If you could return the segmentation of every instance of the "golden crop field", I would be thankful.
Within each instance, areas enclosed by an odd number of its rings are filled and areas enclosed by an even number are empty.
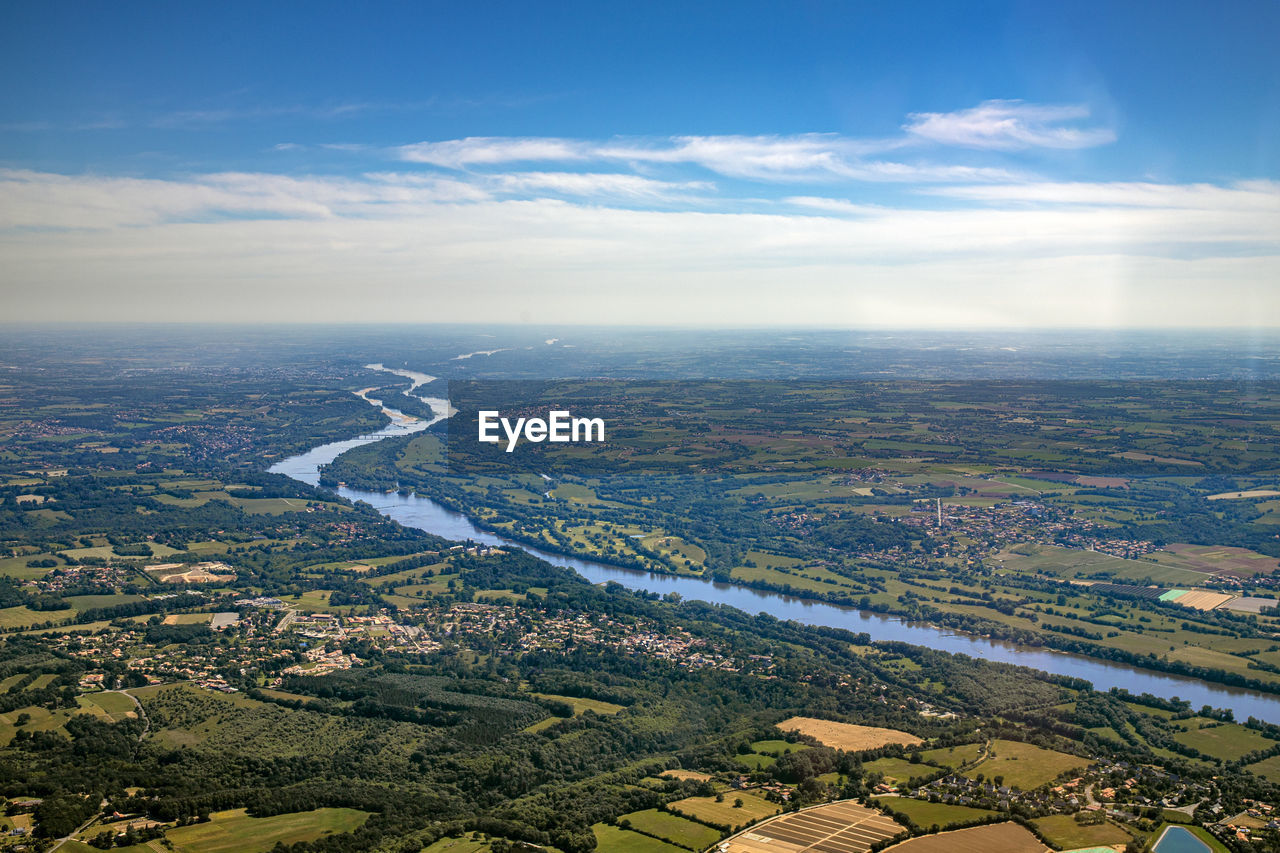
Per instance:
[[[1012,822],[996,824],[950,831],[911,839],[886,849],[895,853],[1050,853],[1049,849],[1028,830]]]
[[[784,815],[771,819],[727,840],[723,846],[725,853],[866,853],[873,844],[903,832],[904,828],[880,812],[849,800],[820,806]]]
[[[908,733],[892,729],[865,726],[797,716],[778,723],[776,727],[783,731],[796,731],[816,739],[827,746],[848,751],[861,751],[879,748],[890,744],[919,745],[923,743],[921,739]]]

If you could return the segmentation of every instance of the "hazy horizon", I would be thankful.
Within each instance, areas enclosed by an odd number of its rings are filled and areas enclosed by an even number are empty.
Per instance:
[[[253,7],[12,5],[0,13],[11,39],[0,66],[10,84],[0,96],[0,289],[6,321],[431,322],[762,328],[1259,328],[1280,319],[1280,71],[1270,35],[1280,29],[1280,6],[1244,1],[1224,11],[1195,3],[990,4],[979,9],[931,1],[907,7],[648,4],[630,9],[571,4],[554,9],[374,6],[358,14],[289,3]]]

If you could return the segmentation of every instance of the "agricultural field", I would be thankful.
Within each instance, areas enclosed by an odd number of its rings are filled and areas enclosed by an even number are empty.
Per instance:
[[[1000,784],[1025,791],[1050,783],[1065,773],[1084,767],[1088,762],[1080,757],[1015,741],[993,740],[989,745],[990,756],[966,772],[971,779],[979,773],[992,780],[999,778],[1003,780]]]
[[[1082,824],[1071,815],[1052,815],[1036,819],[1034,824],[1055,849],[1063,850],[1128,844],[1134,837],[1109,821],[1090,825]]]
[[[1176,741],[1195,749],[1206,755],[1226,761],[1233,761],[1251,753],[1273,747],[1277,743],[1255,731],[1239,725],[1194,718],[1183,723],[1188,726],[1187,730],[1175,735]]]
[[[606,824],[597,824],[591,827],[597,841],[597,849],[604,851],[616,851],[616,853],[685,853],[686,849],[642,834]]]
[[[757,754],[779,757],[787,753],[799,751],[809,748],[808,744],[800,743],[792,743],[785,740],[774,739],[756,741],[750,744],[751,750]]]
[[[863,763],[864,772],[882,774],[886,782],[905,784],[911,779],[936,774],[939,769],[928,765],[913,763],[904,759],[890,757]]]
[[[985,745],[981,743],[976,743],[950,747],[937,748],[920,751],[922,759],[927,762],[932,762],[949,769],[955,769],[975,761],[985,751]]]
[[[691,797],[669,803],[667,807],[670,811],[690,817],[703,823],[735,829],[781,812],[781,806],[749,792],[741,791],[729,791],[717,796]]]
[[[848,801],[827,804],[787,814],[753,826],[749,830],[729,839],[725,848],[726,853],[864,853],[875,844],[904,832],[903,827],[876,810]]]
[[[109,719],[116,721],[137,716],[137,709],[132,699],[123,693],[109,692],[100,692],[85,695],[81,697],[83,703],[93,705],[100,709]]]
[[[683,848],[699,852],[709,847],[721,838],[722,833],[703,824],[657,809],[649,809],[623,815],[616,820],[620,827],[634,830],[648,836],[656,837]]]
[[[1280,756],[1274,756],[1246,766],[1249,771],[1274,783],[1280,783]]]
[[[347,808],[322,808],[317,810],[258,818],[248,816],[243,808],[213,813],[209,822],[171,829],[165,833],[177,853],[258,853],[269,850],[277,843],[288,844],[316,839],[326,835],[350,831],[360,826],[370,816],[366,813]]]
[[[902,731],[796,716],[775,724],[780,731],[795,731],[816,739],[827,746],[848,751],[857,751],[874,749],[890,744],[919,745],[924,742],[919,738]]]
[[[1031,832],[1012,822],[962,829],[912,839],[885,849],[894,853],[1050,853],[1050,849],[1037,839]]]
[[[883,806],[906,816],[916,825],[926,829],[935,826],[945,829],[952,826],[972,824],[990,817],[997,813],[991,810],[943,803],[936,803],[904,797],[886,797],[880,801]]]
[[[570,704],[573,708],[574,715],[578,716],[589,710],[595,713],[609,715],[616,714],[624,710],[624,706],[604,701],[581,697],[576,697],[548,694],[532,693],[531,695],[541,699],[558,701]]]

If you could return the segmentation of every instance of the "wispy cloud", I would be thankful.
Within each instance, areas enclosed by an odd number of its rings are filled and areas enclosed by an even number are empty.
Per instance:
[[[951,181],[1006,180],[1014,177],[1008,170],[996,167],[927,163],[913,163],[863,159],[864,154],[901,147],[902,141],[859,141],[833,134],[804,134],[785,136],[686,136],[649,139],[618,139],[598,141],[535,137],[513,138],[473,138],[406,145],[393,150],[400,160],[459,170],[527,163],[624,163],[636,168],[655,165],[695,166],[726,177],[763,181],[852,179],[870,181]]]
[[[1016,100],[989,100],[973,108],[944,113],[923,112],[911,114],[903,128],[910,137],[941,144],[974,148],[1005,150],[1032,148],[1076,149],[1103,145],[1116,141],[1115,131],[1105,127],[1079,127],[1076,123],[1089,117],[1090,111],[1086,105],[1049,105],[1031,104]]]
[[[469,137],[464,139],[434,142],[423,142],[399,147],[396,151],[400,160],[455,169],[471,167],[522,162],[572,162],[587,159],[591,148],[585,143],[571,140],[550,138],[482,137]]]
[[[920,192],[960,199],[998,204],[1053,205],[1080,205],[1182,209],[1224,209],[1280,212],[1280,182],[1270,180],[1238,181],[1228,185],[1205,184],[1171,184],[1147,182],[1034,182],[1017,184],[977,185],[923,188]]]
[[[427,205],[485,200],[491,196],[483,188],[437,176],[370,175],[356,178],[290,176],[258,173],[215,173],[177,180],[62,175],[22,170],[0,170],[0,228],[23,228],[104,230],[182,222],[205,222],[228,218],[250,219],[348,219],[413,215]]]
[[[146,126],[159,129],[180,129],[216,125],[235,122],[284,117],[298,117],[319,120],[335,120],[370,113],[425,108],[430,102],[412,105],[371,102],[346,102],[326,105],[313,105],[295,104],[289,105],[243,106],[180,110],[153,116],[145,121]]]
[[[522,194],[552,193],[573,196],[647,200],[686,199],[697,193],[704,193],[714,190],[714,184],[704,181],[663,181],[636,175],[615,173],[531,172],[519,172],[495,176],[493,183],[503,191]]]
[[[515,164],[562,164],[603,163],[626,164],[634,168],[658,166],[692,166],[726,177],[756,181],[843,180],[890,182],[938,182],[1009,181],[1021,177],[1006,167],[984,163],[926,161],[915,156],[923,145],[1006,151],[1030,148],[1067,149],[1101,145],[1116,139],[1110,128],[1079,126],[1090,114],[1084,105],[1040,105],[1011,100],[991,100],[969,109],[946,113],[916,113],[909,116],[902,135],[888,138],[858,138],[828,132],[784,135],[704,135],[594,140],[551,137],[479,137],[415,143],[394,148],[391,155],[403,161],[459,170],[492,168]]]

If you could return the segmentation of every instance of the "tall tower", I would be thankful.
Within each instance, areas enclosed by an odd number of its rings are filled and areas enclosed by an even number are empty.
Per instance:
[[[941,528],[943,523],[942,517],[940,496],[939,498],[936,498],[937,508],[937,523],[939,528]]]

